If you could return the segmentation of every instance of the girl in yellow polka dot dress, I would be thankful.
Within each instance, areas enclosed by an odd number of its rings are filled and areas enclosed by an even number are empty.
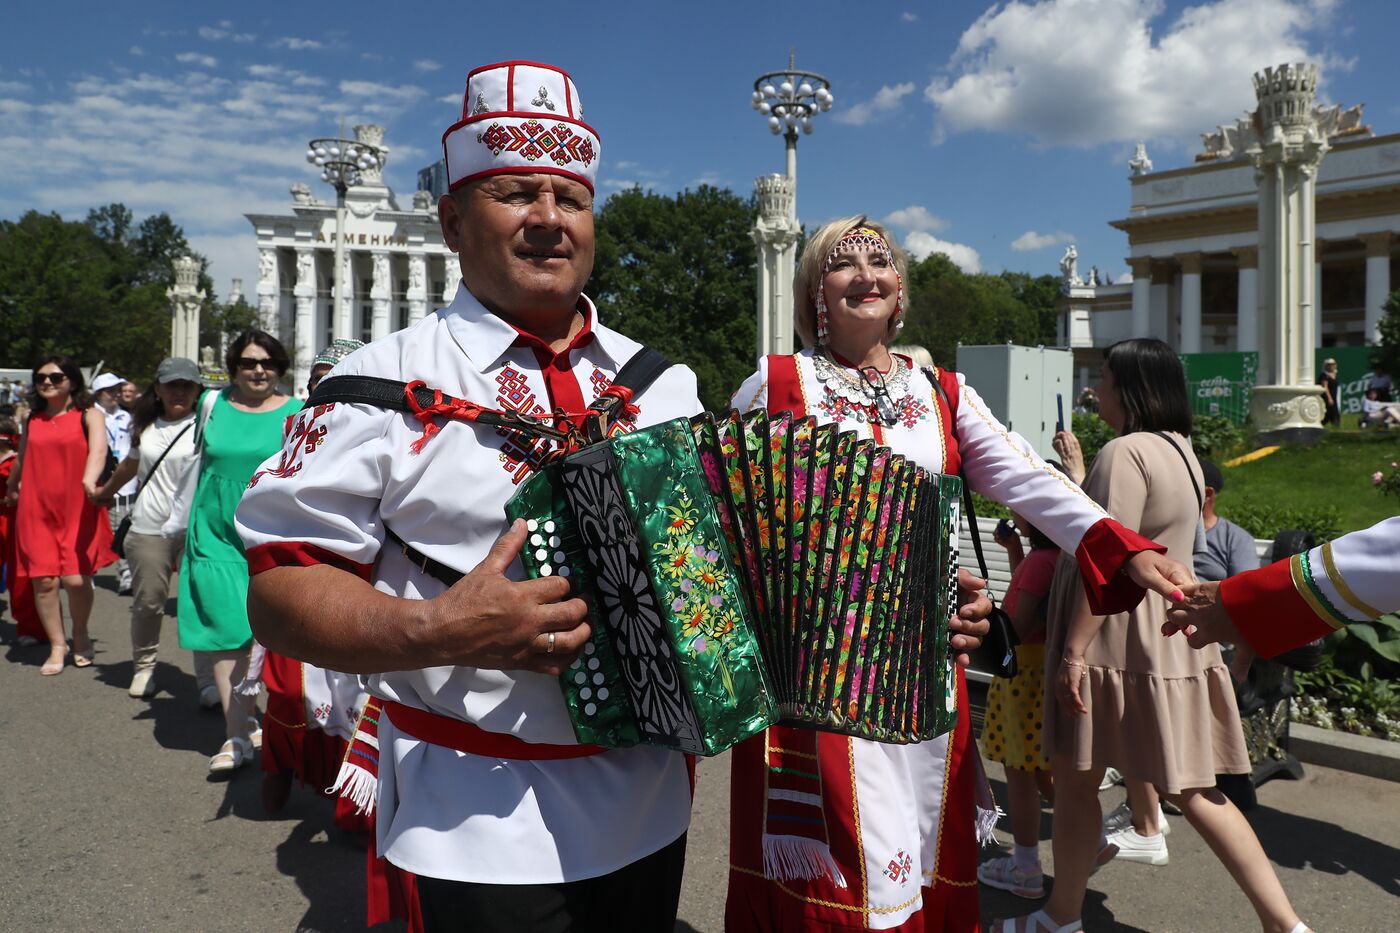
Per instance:
[[[980,739],[987,758],[1004,764],[1008,791],[1008,809],[1014,842],[1013,855],[982,862],[978,874],[983,883],[1028,899],[1045,896],[1039,852],[1040,797],[1053,801],[1049,759],[1042,750],[1042,706],[1046,619],[1046,601],[1059,552],[1053,543],[1019,515],[1013,515],[1013,523],[1001,522],[994,539],[1007,550],[1012,577],[1002,604],[1013,623],[1021,642],[1016,649],[1018,672],[1013,679],[994,678],[988,692],[986,722]],[[1032,551],[1025,555],[1018,531],[1029,539]]]

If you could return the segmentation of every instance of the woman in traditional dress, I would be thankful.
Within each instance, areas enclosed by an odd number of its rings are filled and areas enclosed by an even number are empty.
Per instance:
[[[73,665],[84,668],[93,664],[94,650],[87,626],[93,603],[92,575],[117,559],[111,548],[112,532],[104,509],[90,501],[107,458],[108,447],[102,412],[93,406],[77,364],[66,356],[46,356],[33,370],[36,404],[23,433],[17,462],[7,484],[7,500],[16,501],[17,573],[32,582],[35,605],[49,643],[49,656],[39,672],[46,676],[63,672],[67,647],[59,594],[60,586],[67,595],[73,631]]]
[[[995,808],[971,737],[965,681],[959,669],[955,680],[961,714],[953,734],[903,747],[799,728],[775,727],[736,748],[733,755],[730,878],[725,927],[730,931],[882,930],[967,931],[979,929],[976,831],[989,832]],[[1190,577],[1187,569],[1160,556],[1161,547],[1121,527],[1063,475],[1046,465],[1023,439],[1002,427],[960,375],[943,370],[924,370],[886,348],[902,325],[905,257],[878,223],[855,217],[826,224],[809,240],[795,279],[795,324],[809,348],[791,356],[769,356],[735,394],[732,403],[741,410],[763,407],[838,424],[936,472],[963,473],[973,490],[1012,507],[1079,559],[1086,587],[1102,612],[1126,609],[1138,602],[1146,585],[1168,596]]]
[[[1168,604],[1151,595],[1130,610],[1107,615],[1089,605],[1075,581],[1075,566],[1062,556],[1051,591],[1046,670],[1047,693],[1046,748],[1050,750],[1056,797],[1053,836],[1055,883],[1049,902],[1032,916],[1041,920],[1036,930],[1077,931],[1085,889],[1099,845],[1102,817],[1097,794],[1105,767],[1111,762],[1127,780],[1148,782],[1179,809],[1226,866],[1250,900],[1265,931],[1305,931],[1247,820],[1216,786],[1216,774],[1249,774],[1251,767],[1243,737],[1232,678],[1216,647],[1195,651],[1182,639],[1162,638]],[[1136,337],[1108,347],[1098,388],[1099,416],[1119,434],[1096,455],[1083,486],[1089,495],[1136,530],[1168,545],[1168,554],[1189,563],[1196,545],[1204,497],[1201,470],[1190,443],[1192,416],[1182,366],[1175,352],[1160,340]]]
[[[252,752],[251,734],[258,724],[252,718],[253,698],[231,689],[245,677],[252,638],[247,612],[248,568],[242,546],[233,524],[234,512],[257,466],[281,447],[284,419],[301,407],[301,402],[280,392],[278,382],[289,366],[289,357],[277,338],[255,329],[242,334],[231,343],[225,360],[231,383],[208,402],[207,417],[202,403],[198,439],[200,459],[179,580],[178,620],[181,647],[209,655],[225,716],[226,740],[210,761],[210,772],[230,772],[246,763]]]

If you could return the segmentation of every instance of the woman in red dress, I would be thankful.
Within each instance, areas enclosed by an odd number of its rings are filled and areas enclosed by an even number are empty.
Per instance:
[[[87,667],[93,663],[93,645],[86,629],[93,602],[92,575],[117,558],[110,548],[112,534],[105,510],[91,503],[108,452],[103,413],[93,407],[77,365],[67,356],[47,356],[33,370],[37,403],[22,436],[17,463],[7,483],[6,502],[17,505],[15,528],[17,540],[16,561],[19,574],[31,579],[37,611],[49,640],[50,653],[40,672],[47,676],[63,672],[67,648],[58,590],[66,590],[73,627],[74,666]]]

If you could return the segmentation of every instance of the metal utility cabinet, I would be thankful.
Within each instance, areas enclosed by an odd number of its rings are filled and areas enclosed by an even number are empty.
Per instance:
[[[1062,396],[1067,427],[1075,400],[1073,393],[1073,352],[1067,349],[1007,345],[958,346],[957,367],[999,420],[1010,429],[1024,436],[1042,457],[1057,458],[1050,443],[1055,433],[1057,416],[1056,395]]]

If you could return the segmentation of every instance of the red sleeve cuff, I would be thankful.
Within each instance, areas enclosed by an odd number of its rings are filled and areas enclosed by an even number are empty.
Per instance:
[[[356,575],[369,582],[372,565],[358,563],[317,545],[296,541],[275,541],[255,546],[246,551],[250,576],[278,567],[305,567],[319,565],[329,565]]]
[[[1145,594],[1145,589],[1120,572],[1128,558],[1145,551],[1166,552],[1166,547],[1127,528],[1111,518],[1104,518],[1091,527],[1081,540],[1075,554],[1081,573],[1091,611],[1097,616],[1129,611],[1139,603]]]
[[[1315,613],[1295,587],[1291,574],[1291,561],[1286,559],[1227,579],[1219,585],[1218,598],[1240,634],[1261,657],[1270,658],[1329,634],[1334,630]]]

